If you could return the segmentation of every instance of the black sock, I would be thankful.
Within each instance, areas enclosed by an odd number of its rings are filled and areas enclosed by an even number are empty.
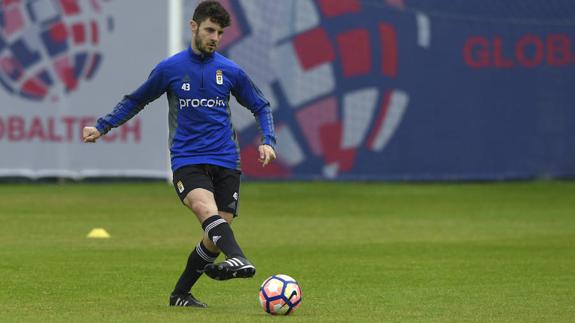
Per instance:
[[[204,243],[200,241],[194,250],[190,254],[184,271],[180,277],[174,289],[173,294],[177,294],[179,295],[186,294],[190,291],[192,287],[203,273],[203,268],[208,264],[214,262],[218,255],[218,253],[211,252],[202,244]]]
[[[208,236],[221,251],[225,254],[227,258],[236,257],[236,256],[245,257],[241,249],[236,241],[232,230],[229,224],[222,218],[218,215],[214,215],[207,219],[201,224],[205,232]]]

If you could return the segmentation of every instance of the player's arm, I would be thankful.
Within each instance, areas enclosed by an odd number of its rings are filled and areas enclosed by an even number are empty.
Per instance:
[[[269,163],[276,159],[276,140],[273,117],[269,102],[263,95],[259,89],[251,80],[244,71],[240,69],[232,93],[236,98],[240,104],[247,108],[253,113],[262,135],[261,143],[258,148],[259,154],[259,160],[264,167]]]
[[[85,127],[83,130],[83,142],[93,143],[100,137],[104,135],[113,128],[118,127],[132,118],[139,112],[149,103],[153,101],[163,94],[167,89],[167,85],[164,79],[161,67],[158,65],[151,73],[146,82],[140,86],[137,90],[130,94],[125,96],[116,106],[113,111],[105,116],[98,119],[95,126],[91,127]]]

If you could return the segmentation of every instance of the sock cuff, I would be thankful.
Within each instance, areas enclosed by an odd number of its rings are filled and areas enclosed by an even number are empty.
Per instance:
[[[211,230],[216,227],[222,224],[227,224],[227,221],[222,218],[218,215],[214,215],[207,219],[202,223],[202,226],[206,234],[211,238],[210,233]]]
[[[209,263],[213,263],[216,259],[218,257],[219,253],[214,253],[208,250],[204,245],[202,241],[200,241],[197,245],[195,250],[200,257],[204,260]]]

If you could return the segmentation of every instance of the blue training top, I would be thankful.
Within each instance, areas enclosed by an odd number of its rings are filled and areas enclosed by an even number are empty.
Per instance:
[[[147,105],[166,92],[169,106],[169,144],[173,171],[185,165],[202,164],[211,164],[240,170],[240,161],[239,144],[231,122],[231,112],[229,104],[230,93],[234,95],[238,102],[249,109],[254,115],[262,133],[262,143],[277,148],[272,115],[269,103],[243,70],[235,63],[216,52],[210,55],[197,55],[189,48],[166,59],[158,64],[151,73],[147,81],[131,94],[124,97],[111,113],[97,120],[96,127],[102,135],[128,121]]]

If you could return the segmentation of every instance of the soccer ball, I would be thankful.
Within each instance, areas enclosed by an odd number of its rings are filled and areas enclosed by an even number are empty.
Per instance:
[[[302,296],[301,288],[295,279],[287,275],[278,274],[268,277],[263,283],[260,288],[259,295],[260,304],[267,313],[274,315],[288,315],[294,312],[299,306],[301,304]]]

